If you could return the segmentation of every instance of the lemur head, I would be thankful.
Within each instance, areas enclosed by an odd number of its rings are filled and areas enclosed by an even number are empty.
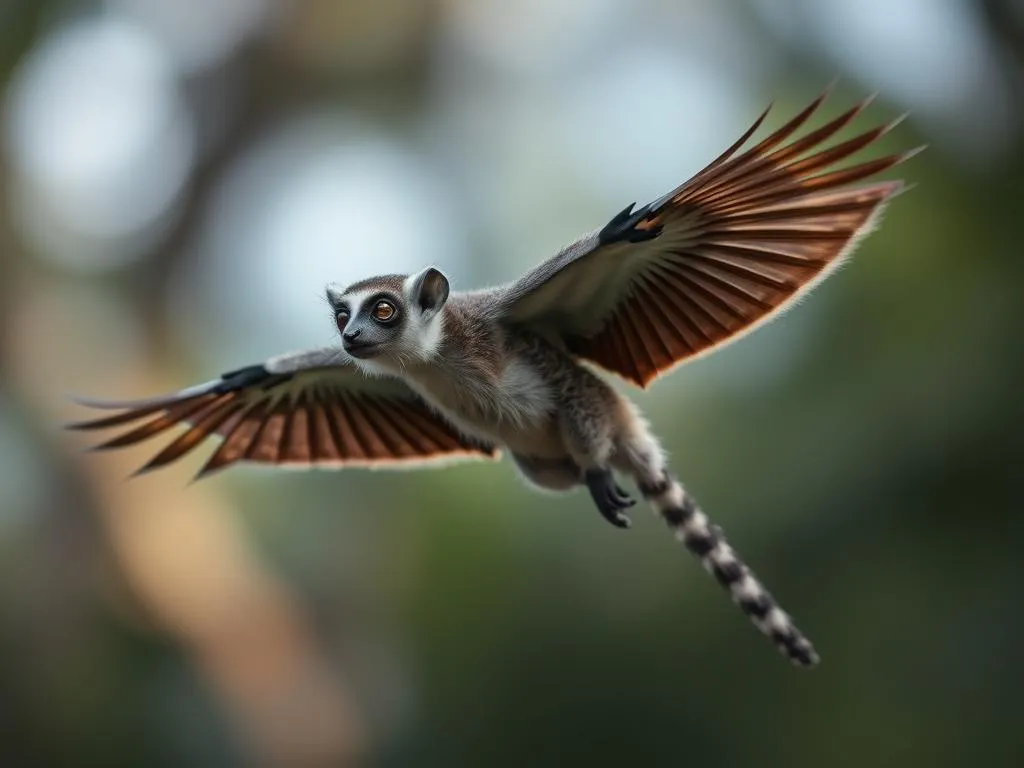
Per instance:
[[[441,337],[442,324],[441,311],[449,295],[448,279],[437,268],[429,267],[414,275],[384,275],[359,281],[342,290],[332,286],[327,288],[327,298],[332,307],[345,350],[358,361],[403,364],[411,361],[429,359],[437,350]]]

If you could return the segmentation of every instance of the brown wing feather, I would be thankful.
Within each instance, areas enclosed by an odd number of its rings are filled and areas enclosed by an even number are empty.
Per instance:
[[[163,432],[184,421],[216,399],[216,396],[211,394],[181,402],[175,403],[162,414],[140,426],[93,447],[93,450],[102,450],[122,447],[136,443]],[[115,417],[109,417],[72,425],[72,428],[82,430],[106,428],[136,421],[157,411],[150,406],[134,411],[130,410]]]
[[[137,475],[165,465],[181,457],[194,448],[234,413],[241,409],[241,404],[226,396],[226,402],[218,402],[206,410],[200,418],[196,420],[193,426],[180,435],[137,471]]]
[[[897,121],[869,130],[841,143],[813,152],[859,114],[870,100],[861,103],[804,137],[785,143],[811,116],[824,98],[824,94],[782,127],[749,150],[733,158],[737,145],[660,201],[635,225],[638,230],[660,229],[661,235],[624,252],[621,257],[639,259],[627,285],[595,333],[570,335],[567,341],[570,350],[642,386],[686,360],[707,352],[769,320],[826,276],[867,234],[886,203],[903,188],[899,180],[852,186],[909,158],[914,152],[895,154],[832,171],[826,169],[870,145],[890,131]]]
[[[113,404],[89,403],[95,407],[121,407],[121,414],[68,425],[74,429],[90,431],[145,422],[97,446],[101,448],[126,447],[183,426],[187,427],[140,469],[139,473],[162,467],[189,453],[209,438],[221,440],[196,477],[201,477],[240,461],[296,466],[331,465],[387,466],[461,457],[496,457],[497,449],[460,434],[401,383],[368,384],[350,371],[332,380],[330,373],[303,371],[292,374],[253,374],[249,368],[243,384],[233,387],[228,379],[163,398]]]
[[[231,419],[216,432],[224,438],[220,445],[203,466],[196,477],[201,477],[244,459],[257,436],[267,415],[265,402],[258,402],[248,409],[241,412],[234,424]]]
[[[901,181],[868,182],[869,178],[906,160],[920,149],[833,169],[890,132],[899,120],[869,129],[829,147],[823,145],[864,111],[871,98],[855,105],[821,127],[793,139],[821,105],[828,91],[787,122],[745,152],[740,149],[766,117],[764,112],[736,143],[694,176],[658,200],[634,212],[631,204],[600,230],[584,236],[514,282],[495,291],[495,311],[505,322],[562,338],[568,350],[642,386],[681,363],[708,352],[770,320],[827,276],[871,229],[887,202],[902,190]]]
[[[307,465],[311,463],[315,446],[311,438],[309,427],[309,412],[304,391],[298,396],[284,435],[282,445],[281,459],[282,463],[290,463],[302,465]]]
[[[400,403],[392,402],[389,406],[380,409],[381,417],[388,422],[403,442],[405,454],[410,456],[423,455],[428,455],[438,450],[438,446],[422,433],[416,425],[410,422],[408,414],[408,408]]]
[[[247,459],[255,462],[276,464],[280,453],[281,441],[284,434],[285,423],[288,413],[280,403],[273,407],[268,415],[263,421],[257,434],[246,455]]]
[[[338,441],[334,435],[327,411],[322,403],[315,401],[310,404],[311,416],[310,423],[311,441],[314,447],[314,459],[319,463],[335,463],[340,462],[342,455],[339,449]]]

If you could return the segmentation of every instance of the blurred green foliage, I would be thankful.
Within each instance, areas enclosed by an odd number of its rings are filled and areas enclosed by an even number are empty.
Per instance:
[[[741,766],[1014,766],[1024,759],[1020,684],[1024,679],[1024,627],[1017,589],[1024,581],[1020,492],[1024,457],[1022,218],[1024,151],[1019,41],[1008,27],[989,26],[989,44],[1014,78],[1015,132],[999,162],[977,166],[936,145],[900,170],[916,185],[893,205],[850,265],[779,322],[638,395],[688,485],[816,643],[824,663],[808,674],[780,661],[646,511],[627,534],[600,523],[586,498],[537,496],[521,486],[507,466],[474,465],[415,475],[233,472],[217,479],[266,567],[286,584],[371,721],[370,764],[386,766],[660,765]],[[28,514],[0,519],[0,762],[4,765],[243,765],[248,759],[195,660],[136,608],[101,533],[78,459],[21,399],[10,370],[0,369],[5,430],[43,477]],[[7,225],[0,265],[6,275],[43,273],[43,281],[107,281],[143,305],[175,254],[160,255],[115,277],[75,276],[37,264]],[[835,67],[760,29],[760,41],[786,60],[778,75],[780,114],[802,101]],[[342,77],[329,81],[324,99],[363,103],[374,86],[412,111],[432,93],[414,69],[379,73],[372,86]],[[32,45],[49,3],[6,0],[0,61],[7,72]],[[803,345],[778,375],[756,377],[757,385],[720,386],[722,379],[744,376],[797,335]],[[913,117],[886,140],[890,148],[912,146],[928,137]],[[834,103],[860,96],[857,82],[844,80]],[[165,338],[158,317],[146,338]]]

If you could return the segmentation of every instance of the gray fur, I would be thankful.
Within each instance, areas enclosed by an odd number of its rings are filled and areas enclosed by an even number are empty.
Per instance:
[[[507,448],[521,475],[533,486],[548,491],[567,491],[579,486],[590,471],[617,471],[630,477],[707,570],[721,582],[754,623],[797,663],[812,664],[817,658],[812,648],[703,513],[666,470],[662,449],[636,407],[562,347],[557,336],[547,336],[509,321],[494,309],[501,290],[449,294],[445,278],[431,268],[418,275],[365,280],[331,297],[337,306],[349,297],[404,287],[400,306],[406,325],[372,356],[354,362],[372,375],[400,379],[464,435]],[[589,244],[585,238],[578,247],[568,249],[564,259],[576,259]]]
[[[524,479],[539,489],[561,493],[586,484],[602,514],[617,526],[629,525],[622,511],[632,503],[613,479],[615,471],[630,477],[678,537],[728,592],[758,628],[797,664],[810,666],[817,662],[815,650],[680,484],[666,470],[662,449],[636,407],[563,347],[558,336],[535,332],[494,313],[494,292],[450,293],[446,277],[432,267],[414,276],[389,275],[360,281],[345,289],[329,288],[327,294],[343,345],[291,353],[225,375],[221,379],[156,400],[106,404],[99,407],[146,409],[171,407],[189,397],[213,393],[239,393],[250,402],[297,403],[312,391],[327,388],[346,396],[371,395],[380,407],[417,399],[430,407],[449,433],[461,433],[461,444],[481,455],[494,455],[495,448],[506,447]],[[275,381],[271,393],[260,388],[270,380]],[[380,316],[381,301],[389,310]],[[386,454],[378,463],[395,459]]]
[[[287,453],[305,462],[333,454],[329,443],[312,444],[310,423],[328,431],[344,421],[347,439],[372,426],[385,450],[353,451],[375,465],[393,465],[402,442],[395,403],[427,424],[418,445],[405,447],[421,458],[450,441],[473,455],[495,455],[495,445],[507,448],[523,477],[539,488],[562,492],[584,484],[604,518],[622,528],[633,501],[616,481],[615,472],[630,478],[683,542],[758,626],[795,662],[810,666],[818,660],[812,647],[666,467],[663,451],[636,407],[583,361],[643,386],[677,366],[734,340],[784,312],[835,269],[877,221],[884,204],[903,188],[900,182],[853,185],[908,158],[911,151],[825,173],[826,169],[884,135],[892,126],[883,126],[825,150],[821,145],[865,107],[862,103],[804,138],[785,143],[821,104],[824,95],[752,149],[736,154],[764,118],[764,114],[722,155],[672,192],[638,209],[628,206],[597,231],[585,235],[515,281],[495,288],[465,293],[452,292],[446,277],[432,266],[415,275],[384,275],[326,291],[342,343],[335,349],[293,354],[225,374],[221,379],[167,398],[128,404],[139,410],[89,422],[87,429],[123,423],[163,408],[165,415],[128,433],[128,442],[143,439],[164,423],[195,420],[191,435],[208,436],[241,405],[273,400],[258,431],[274,420],[266,456],[280,457],[283,443],[272,430],[299,436],[292,423],[305,425],[307,444],[291,443]],[[370,400],[361,421],[307,409],[311,396],[328,386],[339,401]],[[846,239],[829,236],[821,244],[807,243],[804,234],[827,226]],[[752,222],[760,222],[776,232],[767,244]],[[237,445],[239,461],[265,444]],[[211,396],[212,416],[195,412]],[[179,438],[167,457],[189,449]],[[788,228],[777,226],[783,208]]]

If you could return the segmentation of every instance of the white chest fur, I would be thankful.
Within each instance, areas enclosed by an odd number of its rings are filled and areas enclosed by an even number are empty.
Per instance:
[[[445,371],[430,371],[408,383],[466,433],[510,446],[515,451],[517,445],[534,445],[551,441],[557,398],[553,388],[527,361],[513,360],[506,365],[496,381],[470,375],[460,375]],[[544,454],[550,454],[552,449],[543,449]]]
[[[548,420],[553,412],[556,404],[555,394],[551,383],[545,380],[534,367],[524,360],[518,359],[507,364],[501,376],[499,390],[499,411],[502,415],[502,420],[525,426]]]

